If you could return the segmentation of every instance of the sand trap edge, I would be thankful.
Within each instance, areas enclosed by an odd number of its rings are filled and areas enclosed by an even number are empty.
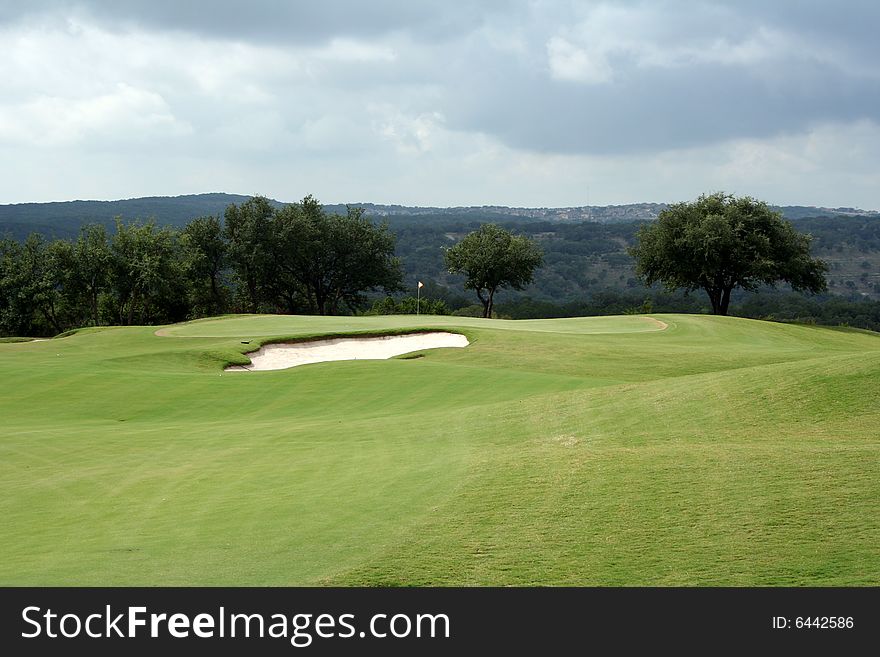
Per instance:
[[[223,371],[270,371],[288,369],[301,365],[348,360],[381,360],[429,349],[444,348],[462,348],[471,344],[465,335],[446,331],[416,331],[411,333],[376,335],[338,335],[302,340],[293,340],[263,344],[259,349],[245,354],[252,360],[249,365],[230,365]]]

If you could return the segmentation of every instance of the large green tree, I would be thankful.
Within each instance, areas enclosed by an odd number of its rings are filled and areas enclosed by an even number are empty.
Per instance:
[[[107,268],[107,263],[95,249],[83,249],[83,237],[75,243],[58,239],[48,242],[38,233],[32,233],[22,244],[9,240],[0,241],[0,332],[23,335],[55,335],[69,328],[85,325],[94,317],[91,292],[104,283],[95,273]]]
[[[223,280],[223,272],[227,265],[228,250],[220,220],[215,216],[204,216],[191,220],[181,232],[180,237],[182,263],[188,286],[192,316],[218,315],[226,310],[228,292]]]
[[[810,235],[798,233],[792,225],[765,203],[750,197],[737,197],[721,192],[700,196],[697,200],[673,205],[662,211],[655,222],[642,227],[638,234],[638,243],[629,252],[636,259],[636,272],[647,285],[660,281],[667,289],[704,290],[709,297],[714,314],[727,315],[732,290],[739,288],[752,291],[784,280],[796,291],[820,292],[826,289],[827,264],[810,255]]]
[[[111,312],[119,324],[130,325],[134,323],[151,324],[168,321],[178,321],[186,317],[186,295],[176,232],[168,227],[159,228],[152,222],[126,224],[118,217],[115,234],[111,238],[111,259],[109,275]]]
[[[88,307],[88,320],[95,326],[100,325],[99,301],[101,296],[108,288],[112,255],[108,236],[105,227],[100,224],[89,224],[82,227],[79,237],[72,246],[69,280],[71,302]]]
[[[543,255],[539,247],[530,239],[524,236],[516,236],[498,225],[489,223],[468,234],[458,243],[445,252],[446,264],[450,273],[466,275],[465,288],[475,290],[483,306],[483,317],[492,318],[495,293],[505,287],[520,290],[531,282],[535,271],[543,262]]]
[[[54,322],[55,295],[45,239],[40,235],[33,232],[23,244],[7,239],[0,241],[0,327],[5,334],[23,336],[56,333]]]
[[[263,196],[254,196],[240,205],[231,204],[226,208],[225,216],[224,236],[228,244],[228,258],[235,274],[239,295],[242,299],[244,307],[248,312],[258,312],[266,298],[265,284],[273,278],[272,264],[273,238],[272,232],[275,209],[269,199]]]
[[[346,215],[328,214],[314,197],[308,195],[299,203],[286,206],[276,213],[273,228],[273,250],[276,294],[292,305],[299,298],[306,303],[310,311],[323,315],[335,315],[344,309],[355,310],[364,307],[366,302],[365,292],[379,290],[390,292],[401,289],[402,276],[400,263],[394,254],[396,239],[385,224],[375,225],[365,217],[361,208],[348,208]]]

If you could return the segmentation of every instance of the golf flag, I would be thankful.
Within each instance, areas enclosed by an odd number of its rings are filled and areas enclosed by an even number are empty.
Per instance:
[[[419,289],[423,287],[424,286],[422,282],[420,280],[418,283],[418,287]]]

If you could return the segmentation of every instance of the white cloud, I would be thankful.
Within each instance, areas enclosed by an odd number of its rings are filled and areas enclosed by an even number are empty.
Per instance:
[[[613,75],[613,59],[630,62],[639,67],[652,68],[686,67],[696,64],[714,64],[754,66],[778,57],[812,55],[815,51],[814,45],[801,42],[782,30],[763,25],[737,25],[735,12],[720,6],[693,5],[687,13],[684,24],[676,26],[676,21],[683,19],[681,12],[670,14],[668,6],[660,4],[642,4],[631,6],[602,4],[588,6],[582,16],[571,25],[564,25],[547,43],[548,59],[554,77],[591,83],[608,81]]]
[[[334,38],[325,46],[314,50],[314,54],[317,58],[337,62],[394,62],[397,57],[393,48],[382,44],[376,44],[350,39]]]
[[[763,140],[738,140],[726,147],[727,161],[718,167],[714,174],[716,179],[739,192],[772,198],[779,204],[828,205],[856,205],[868,209],[880,209],[880,198],[877,193],[880,186],[880,124],[865,120],[852,123],[826,123],[815,125],[808,132],[792,135],[785,135]],[[840,192],[846,189],[846,199]]]
[[[368,109],[374,117],[372,122],[373,130],[388,142],[392,144],[397,152],[404,155],[420,154],[435,150],[438,144],[447,134],[443,125],[445,120],[441,112],[426,112],[414,116],[405,114],[391,105],[383,104],[375,104]]]
[[[552,77],[559,80],[567,80],[593,84],[609,82],[612,77],[612,69],[602,51],[591,51],[574,45],[564,38],[556,36],[550,39],[547,44],[548,63]]]
[[[47,200],[62,198],[119,198],[150,194],[173,194],[221,190],[244,193],[262,193],[284,200],[296,200],[311,192],[327,203],[365,201],[422,205],[479,205],[564,206],[692,199],[704,192],[719,190],[756,196],[775,204],[847,205],[880,210],[880,160],[880,126],[872,123],[820,125],[806,133],[765,140],[735,140],[723,144],[644,155],[602,156],[541,154],[513,149],[491,136],[450,130],[435,116],[394,116],[385,123],[391,134],[377,135],[361,151],[331,152],[328,140],[339,127],[331,122],[310,127],[313,141],[309,147],[289,136],[284,157],[264,146],[242,161],[206,153],[168,158],[150,151],[135,159],[118,152],[72,156],[39,149],[17,154],[15,176],[0,176],[0,196],[12,201]],[[10,161],[10,151],[0,148],[0,160]],[[307,152],[310,147],[324,151]]]
[[[119,83],[112,92],[88,98],[72,98],[40,96],[16,106],[0,107],[0,141],[31,145],[38,147],[69,146],[90,139],[103,143],[112,140],[118,142],[139,142],[164,136],[174,137],[189,133],[192,127],[175,118],[167,102],[157,93]]]

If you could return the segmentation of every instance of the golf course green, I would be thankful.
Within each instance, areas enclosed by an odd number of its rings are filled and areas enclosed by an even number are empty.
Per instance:
[[[218,318],[165,327],[97,328],[50,340],[0,343],[0,585],[880,585],[880,334],[712,316],[662,315],[511,321],[429,316],[321,317],[253,315]],[[425,350],[420,358],[319,363],[279,371],[226,373],[223,366],[249,362],[243,354],[265,343],[327,335],[404,333],[417,328],[464,333],[471,342],[466,348]]]

